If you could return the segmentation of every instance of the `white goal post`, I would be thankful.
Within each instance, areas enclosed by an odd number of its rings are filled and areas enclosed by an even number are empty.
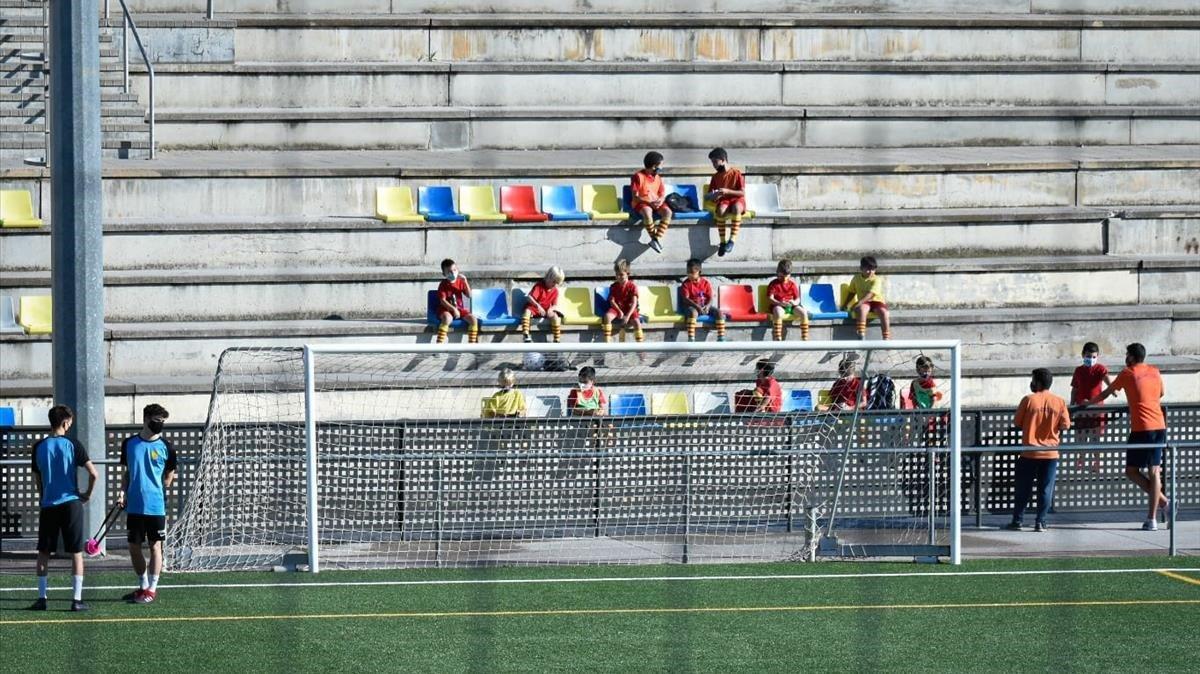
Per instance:
[[[221,354],[195,483],[168,538],[168,564],[176,570],[214,570],[289,565],[316,573],[323,568],[403,568],[425,566],[715,562],[933,556],[961,563],[961,345],[956,339],[836,342],[377,344],[313,344],[298,348],[234,348]],[[918,392],[917,359],[932,363],[936,383]],[[579,394],[580,378],[591,371],[595,388]],[[602,396],[606,410],[595,416],[585,409]],[[913,410],[901,403],[911,394],[924,401]],[[777,382],[773,393],[764,366]]]

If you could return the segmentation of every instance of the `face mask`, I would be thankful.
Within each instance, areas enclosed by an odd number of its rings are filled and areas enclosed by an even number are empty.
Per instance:
[[[585,391],[589,391],[593,389],[593,384],[589,382],[580,382],[579,385],[580,390]]]
[[[919,375],[920,379],[924,380],[928,380],[932,377],[932,373],[920,373]]]
[[[717,173],[722,173],[726,172],[727,168],[726,166],[722,165],[716,168]]]
[[[450,271],[452,272],[446,272],[445,277],[446,279],[452,282],[456,280],[458,276],[457,272]]]
[[[165,421],[152,419],[146,422],[147,427],[151,432],[153,434],[157,434],[161,433],[164,427]]]
[[[1083,363],[1085,367],[1091,367],[1097,363],[1098,359],[1094,357],[1083,357]]]
[[[659,168],[653,168],[649,170],[649,173],[656,176],[661,174],[662,170]]]

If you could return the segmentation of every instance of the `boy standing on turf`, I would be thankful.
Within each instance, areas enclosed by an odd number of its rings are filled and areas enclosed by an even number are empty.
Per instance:
[[[609,306],[603,318],[602,327],[606,344],[610,343],[615,322],[620,331],[620,341],[625,341],[625,331],[630,327],[634,328],[636,342],[644,342],[644,334],[641,326],[639,310],[638,289],[631,277],[631,268],[627,259],[622,258],[614,264],[614,281],[609,288]]]
[[[1071,427],[1070,415],[1065,400],[1049,392],[1053,379],[1051,372],[1045,368],[1033,369],[1030,386],[1031,394],[1023,398],[1016,411],[1014,425],[1022,429],[1022,445],[1041,448],[1022,452],[1018,458],[1016,468],[1016,499],[1011,523],[1006,527],[1011,530],[1021,530],[1023,523],[1023,517],[1036,481],[1038,503],[1034,531],[1041,532],[1047,528],[1045,519],[1052,502],[1059,455],[1060,432]]]
[[[536,283],[526,296],[526,302],[521,317],[521,327],[524,343],[532,342],[530,331],[532,317],[549,320],[554,343],[561,343],[561,331],[562,313],[557,310],[558,288],[565,280],[565,274],[559,266],[552,266],[547,272],[544,278]]]
[[[1127,345],[1126,367],[1108,387],[1098,395],[1082,403],[1081,407],[1097,404],[1121,389],[1126,392],[1132,430],[1128,438],[1128,444],[1157,444],[1153,449],[1132,449],[1126,451],[1126,476],[1148,494],[1148,513],[1142,529],[1148,531],[1157,531],[1156,513],[1160,510],[1166,511],[1168,500],[1162,493],[1161,472],[1163,453],[1162,445],[1166,444],[1166,424],[1160,401],[1163,396],[1163,384],[1159,370],[1145,363],[1146,349],[1141,343]]]
[[[792,265],[789,259],[779,260],[775,279],[768,284],[767,293],[771,308],[770,312],[772,324],[774,341],[783,341],[783,321],[787,319],[800,321],[802,340],[807,341],[809,337],[809,325],[808,314],[801,304],[800,299],[800,292],[798,286],[791,278]]]
[[[665,186],[660,175],[661,168],[664,158],[662,154],[652,151],[645,155],[643,163],[645,168],[636,172],[631,179],[631,211],[635,216],[640,216],[650,238],[650,247],[657,253],[662,253],[661,241],[665,236],[671,221],[672,211],[666,204]],[[659,217],[659,223],[655,224],[655,215]]]
[[[729,164],[727,152],[722,148],[714,148],[708,155],[715,172],[706,188],[706,199],[713,204],[714,210],[713,215],[717,225],[719,240],[718,256],[723,256],[732,251],[738,235],[743,215],[746,211],[745,190],[745,179],[743,173]],[[726,239],[726,220],[730,220],[731,226],[730,238]]]
[[[711,316],[714,321],[719,341],[725,341],[726,324],[724,314],[716,306],[715,297],[711,283],[702,276],[702,264],[698,259],[692,258],[687,261],[686,271],[687,276],[681,286],[682,312],[686,319],[688,342],[694,342],[696,337],[697,319],[701,316]]]
[[[444,259],[441,263],[441,271],[444,277],[437,289],[439,302],[438,315],[440,322],[437,335],[437,344],[445,343],[453,320],[462,319],[468,325],[468,343],[478,343],[478,322],[467,307],[471,292],[471,288],[466,278],[459,273],[456,263],[451,259]]]
[[[853,276],[850,282],[851,292],[845,309],[854,315],[856,322],[856,331],[860,339],[866,339],[868,314],[873,312],[877,314],[881,322],[882,339],[887,340],[891,339],[890,320],[889,310],[883,294],[883,281],[877,274],[877,260],[872,256],[863,256],[860,261],[860,273]]]
[[[120,462],[125,468],[118,504],[126,509],[129,550],[132,565],[139,578],[139,588],[127,597],[135,603],[146,604],[155,602],[158,583],[163,563],[163,541],[166,535],[165,491],[170,488],[176,475],[177,461],[175,451],[161,435],[169,412],[159,404],[150,404],[143,409],[143,427],[139,433],[126,439],[121,446]],[[152,551],[148,569],[141,545],[148,541]]]
[[[39,495],[40,510],[39,518],[36,571],[38,582],[38,598],[29,609],[40,611],[47,609],[49,559],[61,534],[64,551],[72,555],[73,590],[71,611],[86,611],[89,607],[81,600],[84,575],[84,518],[83,505],[91,498],[98,474],[83,445],[76,440],[65,436],[74,422],[74,412],[67,405],[57,405],[49,410],[50,435],[40,441],[32,449],[32,468]],[[87,471],[89,478],[86,490],[81,494],[78,489],[77,470],[80,466]]]

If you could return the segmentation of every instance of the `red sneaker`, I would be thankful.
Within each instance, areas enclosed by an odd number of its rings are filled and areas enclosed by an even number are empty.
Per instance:
[[[134,600],[135,603],[142,604],[146,604],[153,603],[156,598],[156,591],[148,590],[141,590],[139,595]]]
[[[140,596],[144,591],[140,588],[126,594],[121,598],[126,601],[132,602],[136,602]]]

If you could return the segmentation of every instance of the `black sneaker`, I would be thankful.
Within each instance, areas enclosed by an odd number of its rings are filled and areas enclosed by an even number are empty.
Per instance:
[[[38,598],[29,608],[28,610],[35,611],[43,611],[47,610],[47,602],[46,598]]]
[[[649,245],[655,252],[661,254],[663,250],[662,246],[658,239],[652,238]]]
[[[1015,521],[1010,523],[1004,527],[1006,530],[1013,531],[1018,531],[1022,530],[1022,523]]]
[[[727,251],[727,245],[725,242],[721,242],[718,247],[717,252],[718,256],[724,256]]]
[[[1042,522],[1035,522],[1034,531],[1037,532],[1043,532],[1047,530],[1048,526]]]
[[[81,600],[72,600],[70,611],[74,612],[78,612],[87,611],[91,608]]]

